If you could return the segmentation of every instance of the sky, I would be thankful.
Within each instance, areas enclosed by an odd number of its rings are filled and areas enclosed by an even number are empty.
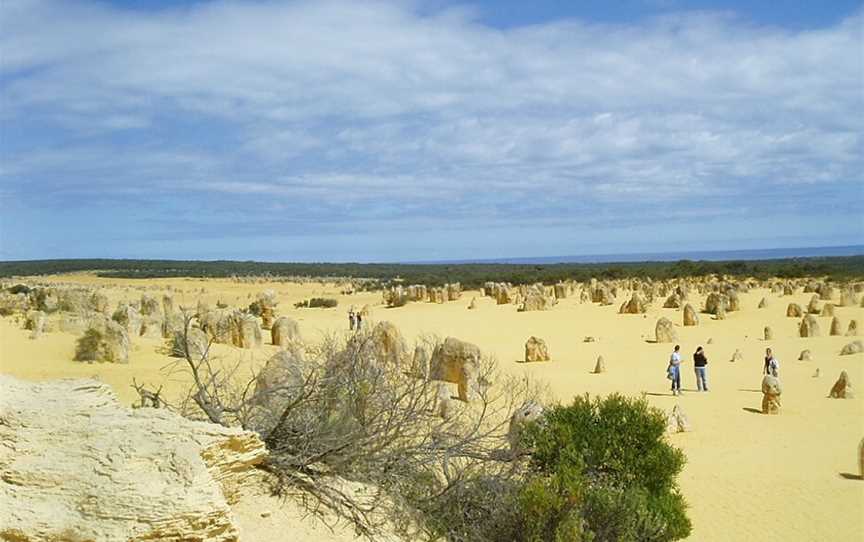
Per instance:
[[[864,241],[864,5],[847,1],[563,0],[456,2],[442,0],[152,1],[4,0],[0,2],[0,260],[97,257],[293,261],[418,261],[847,245]]]

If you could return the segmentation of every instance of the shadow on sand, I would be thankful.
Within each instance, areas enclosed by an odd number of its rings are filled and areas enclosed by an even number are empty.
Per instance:
[[[843,472],[845,473],[839,473],[839,476],[845,479],[854,480],[864,480],[864,477],[851,473],[847,473]]]
[[[749,412],[759,414],[763,414],[763,412],[759,409],[747,407],[744,407],[743,410]]]
[[[745,392],[761,393],[761,390],[759,389],[747,389],[739,388],[738,391]]]

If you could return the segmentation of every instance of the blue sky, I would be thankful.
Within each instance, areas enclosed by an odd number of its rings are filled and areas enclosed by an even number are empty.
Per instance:
[[[493,2],[402,1],[186,2],[129,0],[109,2],[22,0],[0,2],[0,259],[95,257],[250,259],[290,261],[400,261],[861,244],[864,234],[864,16],[859,2],[722,2],[665,0]]]

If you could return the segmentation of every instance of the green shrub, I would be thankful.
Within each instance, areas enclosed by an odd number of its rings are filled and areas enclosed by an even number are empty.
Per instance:
[[[533,450],[530,462],[531,473],[523,489],[520,504],[525,522],[525,541],[556,540],[670,541],[689,536],[691,525],[685,513],[686,504],[674,481],[686,462],[683,453],[669,445],[664,439],[667,421],[663,412],[648,405],[646,401],[614,394],[604,399],[575,398],[573,405],[553,407],[545,413],[544,423],[530,427],[526,434],[526,444]]]
[[[83,336],[78,339],[76,343],[76,349],[74,359],[76,361],[96,361],[98,357],[104,338],[102,332],[97,329],[89,328],[84,332]]]
[[[26,285],[22,284],[17,284],[8,288],[8,292],[12,294],[29,294],[31,288]]]
[[[329,298],[311,298],[311,299],[294,304],[296,308],[332,308],[337,306],[339,302],[335,299]]]

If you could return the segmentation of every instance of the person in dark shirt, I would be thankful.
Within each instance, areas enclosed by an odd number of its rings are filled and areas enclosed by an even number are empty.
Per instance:
[[[698,390],[708,392],[707,379],[707,367],[708,361],[703,349],[700,345],[693,355],[694,365]]]

